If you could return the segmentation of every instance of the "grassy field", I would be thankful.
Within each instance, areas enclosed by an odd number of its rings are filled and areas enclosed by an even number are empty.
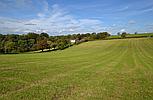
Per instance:
[[[83,43],[69,48],[62,51],[57,51],[44,53],[24,54],[0,55],[0,100],[22,100],[20,99],[28,100],[85,100],[153,100],[153,38],[139,38],[137,39],[129,39],[109,40],[95,41]]]
[[[140,34],[126,34],[126,38],[138,38],[149,37],[153,37],[153,33],[140,33],[142,34],[138,33]],[[107,38],[108,39],[121,39],[122,38],[120,34],[120,36],[116,35],[112,35]]]
[[[128,34],[125,36],[129,38],[142,37],[152,37],[153,35],[153,33],[144,33],[140,34]]]

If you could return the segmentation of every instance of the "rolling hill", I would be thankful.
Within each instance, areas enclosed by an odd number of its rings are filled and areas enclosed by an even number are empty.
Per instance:
[[[0,100],[19,100],[23,99],[30,100],[64,100],[91,100],[95,99],[102,100],[153,100],[153,38],[138,38],[136,39],[128,39],[110,40],[106,40],[92,41],[73,46],[67,49],[59,51],[48,52],[44,53],[20,54],[16,54],[0,55]]]

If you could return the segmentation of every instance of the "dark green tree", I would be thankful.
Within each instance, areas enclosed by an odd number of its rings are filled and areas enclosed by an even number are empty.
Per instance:
[[[126,38],[127,33],[125,32],[124,31],[121,35],[122,38]]]
[[[15,43],[11,41],[7,41],[6,43],[5,41],[4,49],[5,53],[16,53],[15,47]]]
[[[41,33],[40,36],[43,37],[49,38],[49,35],[46,33]]]
[[[43,53],[43,50],[48,48],[48,46],[47,39],[40,39],[38,40],[37,41],[37,46],[38,50],[42,50]]]
[[[119,31],[117,34],[119,37],[121,35]]]

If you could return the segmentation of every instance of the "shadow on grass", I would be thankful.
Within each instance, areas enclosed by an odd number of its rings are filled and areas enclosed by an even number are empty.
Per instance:
[[[54,49],[50,50],[40,51],[35,51],[32,53],[42,53],[55,51],[60,50],[58,49]]]

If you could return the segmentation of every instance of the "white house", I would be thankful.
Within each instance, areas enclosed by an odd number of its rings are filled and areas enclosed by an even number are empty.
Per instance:
[[[71,43],[75,43],[77,41],[75,40],[70,40]]]

